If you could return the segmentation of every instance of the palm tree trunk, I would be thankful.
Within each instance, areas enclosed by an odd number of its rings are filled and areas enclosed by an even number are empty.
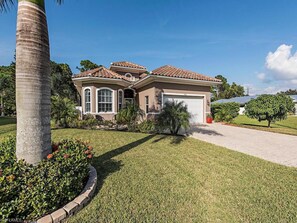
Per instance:
[[[44,0],[35,1],[31,0],[19,0],[18,6],[16,48],[16,96],[17,118],[17,138],[16,153],[18,160],[22,159],[31,164],[36,164],[51,152],[50,106],[50,66],[49,43],[47,23],[44,7]]]

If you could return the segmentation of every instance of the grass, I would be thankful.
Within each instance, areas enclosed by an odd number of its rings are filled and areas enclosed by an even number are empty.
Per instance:
[[[53,131],[53,139],[57,141],[63,138],[80,138],[84,140],[90,140],[96,154],[93,163],[98,173],[98,187],[94,199],[83,209],[67,221],[71,223],[90,222],[225,222],[297,222],[297,169],[279,165],[190,138],[109,131],[69,129],[61,129]],[[8,135],[5,133],[0,136]]]
[[[267,121],[263,121],[259,122],[259,121],[255,119],[251,119],[244,115],[240,115],[234,120],[233,124],[238,126],[243,127],[260,130],[278,133],[293,135],[297,135],[297,116],[289,116],[288,119],[282,121],[278,121],[272,124],[271,123],[271,128],[267,128],[268,123]]]
[[[5,117],[0,117],[0,138],[11,133],[14,133],[16,129],[16,120],[15,118]]]

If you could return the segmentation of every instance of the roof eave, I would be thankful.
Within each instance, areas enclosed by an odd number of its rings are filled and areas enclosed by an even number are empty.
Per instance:
[[[182,84],[186,84],[190,85],[190,84],[194,85],[211,86],[215,86],[223,84],[221,83],[223,82],[209,81],[200,80],[183,78],[170,77],[155,75],[152,74],[140,80],[133,84],[133,86],[138,88],[155,81],[170,83]]]
[[[109,83],[114,84],[116,83],[122,85],[128,86],[132,83],[128,81],[123,79],[111,78],[94,77],[77,77],[79,78],[72,77],[73,82],[83,82],[96,81],[100,81],[102,83]]]

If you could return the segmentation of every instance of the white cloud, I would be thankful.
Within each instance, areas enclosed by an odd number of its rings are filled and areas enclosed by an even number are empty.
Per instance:
[[[248,90],[249,95],[252,96],[263,94],[274,94],[282,90],[283,89],[279,86],[260,86],[252,84],[244,84],[245,89]]]
[[[284,44],[279,46],[275,52],[269,52],[266,58],[266,68],[271,72],[272,72],[274,79],[279,80],[290,80],[297,81],[297,52],[293,53],[292,55],[292,50],[293,46],[291,45],[286,45]]]
[[[258,79],[262,81],[265,81],[266,77],[266,74],[264,73],[258,73],[257,76]]]

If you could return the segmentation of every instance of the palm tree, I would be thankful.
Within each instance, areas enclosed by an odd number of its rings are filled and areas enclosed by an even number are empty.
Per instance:
[[[134,131],[136,130],[137,122],[144,116],[144,112],[137,104],[133,103],[127,103],[126,106],[119,111],[116,117],[116,120],[118,124],[122,124],[127,125],[128,131]]]
[[[51,95],[50,86],[50,62],[48,30],[45,9],[45,0],[18,0],[17,32],[16,33],[16,97],[17,119],[17,136],[16,155],[19,160],[23,159],[30,164],[36,164],[51,152],[50,106],[51,107],[50,99]],[[6,11],[10,5],[14,4],[17,0],[0,0],[0,11]],[[57,0],[59,4],[63,0]]]
[[[164,105],[164,106],[161,112],[158,117],[158,121],[159,127],[162,130],[169,130],[171,134],[176,135],[177,135],[182,126],[185,129],[189,128],[191,115],[188,111],[187,106],[183,104],[185,103],[183,101],[179,102],[175,101],[167,101]]]

